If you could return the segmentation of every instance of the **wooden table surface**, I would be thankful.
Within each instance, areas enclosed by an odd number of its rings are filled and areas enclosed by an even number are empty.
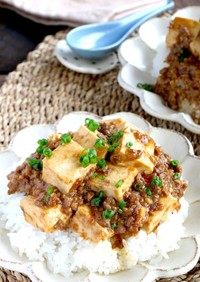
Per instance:
[[[65,28],[64,26],[48,26],[37,23],[23,17],[19,15],[12,11],[6,9],[0,8],[0,86],[1,86],[6,77],[8,73],[16,68],[16,66],[26,58],[28,52],[34,49],[38,43],[42,41],[45,36],[51,34],[55,34],[56,32]],[[200,5],[200,0],[174,0],[175,4],[175,8],[180,8],[193,5]]]

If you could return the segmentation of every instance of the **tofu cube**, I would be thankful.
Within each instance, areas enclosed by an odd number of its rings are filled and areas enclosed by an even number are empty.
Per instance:
[[[102,241],[105,240],[113,235],[113,233],[112,229],[103,227],[99,225],[97,221],[96,222],[89,206],[80,206],[71,221],[71,226],[74,231],[80,234],[80,236],[84,238],[86,240],[90,240],[95,243],[97,243],[102,240]]]
[[[80,126],[80,127],[77,132],[75,132],[73,139],[75,141],[79,144],[84,148],[94,148],[94,145],[96,141],[99,137],[95,134],[96,133],[91,131],[85,126]],[[106,146],[102,148],[95,148],[97,152],[97,155],[99,159],[104,158],[108,150],[108,146],[106,143]]]
[[[120,140],[119,145],[115,150],[111,156],[111,162],[118,165],[123,166],[132,166],[142,172],[143,171],[146,173],[152,173],[154,166],[154,165],[150,158],[151,154],[153,154],[155,146],[154,142],[152,138],[148,138],[149,142],[145,143],[144,147],[143,143],[138,141],[135,137],[130,127],[126,127],[123,132],[123,135]],[[126,144],[130,141],[133,145],[129,149]],[[137,154],[138,151],[138,156]]]
[[[56,229],[58,229],[58,224],[61,224],[62,228],[68,226],[70,215],[68,215],[64,214],[58,206],[54,207],[46,208],[48,207],[40,207],[35,205],[35,201],[34,197],[30,196],[28,196],[21,200],[20,205],[24,215],[26,221],[34,226],[44,232],[52,232]]]
[[[187,27],[191,35],[191,40],[195,39],[198,35],[200,31],[200,23],[197,21],[191,19],[185,18],[176,17],[170,24],[170,25],[167,36],[166,37],[166,43],[169,48],[171,48],[176,42],[177,37],[179,33],[179,30],[180,26],[184,26]]]
[[[89,171],[96,165],[92,164],[85,168],[81,164],[79,160],[83,150],[83,147],[74,141],[72,139],[70,143],[61,145],[56,148],[53,152],[52,156],[48,158],[47,157],[43,159],[43,171],[42,176],[44,181],[48,183],[57,187],[62,193],[67,194],[71,188],[76,186],[76,184],[81,182]]]
[[[132,167],[126,167],[114,165],[108,162],[107,161],[108,172],[107,172],[104,180],[101,179],[101,175],[97,175],[97,177],[96,178],[92,177],[89,179],[87,183],[90,188],[94,191],[98,191],[103,190],[107,196],[109,196],[113,197],[117,200],[122,200],[125,192],[129,189],[135,178],[135,177],[138,173],[137,169],[136,169]],[[121,181],[121,185],[118,187],[116,187],[118,181]]]
[[[175,210],[179,208],[179,204],[177,199],[172,196],[170,193],[169,196],[160,198],[159,201],[160,204],[162,208],[159,210],[153,212],[148,218],[147,222],[143,225],[143,229],[148,233],[150,233],[154,231],[159,225],[160,223],[165,222],[169,214],[172,214]]]

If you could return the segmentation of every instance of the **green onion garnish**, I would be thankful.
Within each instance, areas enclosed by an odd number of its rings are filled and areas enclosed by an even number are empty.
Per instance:
[[[153,90],[153,86],[149,84],[145,83],[138,83],[137,86],[138,88],[143,89],[148,91],[152,91]]]
[[[114,150],[120,145],[116,142],[112,144],[108,149],[109,152],[114,152]]]
[[[66,133],[62,135],[61,134],[60,140],[61,138],[62,144],[65,144],[70,143],[72,138],[70,134]]]
[[[145,191],[148,196],[151,196],[152,194],[152,192],[150,188],[146,188],[146,190]]]
[[[81,156],[79,160],[82,166],[82,167],[86,168],[90,163],[89,159],[88,154],[85,154]]]
[[[41,170],[43,168],[43,164],[42,161],[35,158],[29,158],[28,162],[29,166],[30,166],[35,169],[37,170]]]
[[[43,155],[46,157],[51,157],[52,155],[52,150],[50,148],[46,147],[43,149]]]
[[[121,186],[123,182],[124,181],[120,179],[120,181],[119,179],[115,185],[116,188],[122,187]]]
[[[181,176],[181,174],[177,172],[175,172],[173,176],[173,179],[176,180],[180,180]]]
[[[108,142],[109,144],[113,144],[114,142],[117,143],[123,135],[123,131],[121,130],[117,132],[113,132],[112,136],[109,138]]]
[[[133,143],[131,142],[127,142],[126,145],[126,147],[131,148],[133,145]]]
[[[114,216],[115,212],[116,211],[110,210],[104,210],[102,213],[102,218],[105,219],[110,219]]]
[[[139,182],[137,182],[134,184],[134,188],[137,192],[138,191],[142,188],[143,184]]]
[[[97,162],[97,163],[100,169],[101,168],[105,168],[106,166],[106,160],[104,159],[99,159]]]
[[[120,200],[118,204],[119,209],[120,208],[122,208],[126,207],[126,202],[124,200]]]
[[[106,178],[106,176],[105,175],[101,175],[100,178],[101,180],[105,180]]]
[[[53,187],[52,186],[48,186],[47,189],[47,191],[45,195],[44,196],[44,201],[47,202],[48,202],[50,196],[53,192]]]
[[[80,164],[81,162],[82,167],[86,168],[89,164],[93,164],[97,163],[97,153],[95,149],[87,149],[87,148],[83,150],[83,155],[81,155],[81,157],[79,158]]]
[[[123,211],[120,207],[118,210],[118,213],[122,214],[123,212]]]
[[[91,200],[91,204],[94,206],[99,206],[100,205],[101,199],[99,198],[94,198]]]
[[[111,224],[111,229],[115,229],[117,226],[117,224],[115,223],[113,224]]]
[[[184,49],[180,49],[179,53],[180,55],[178,59],[179,62],[183,62],[185,58],[186,58],[190,57],[190,53],[188,49],[182,48]]]
[[[169,163],[174,167],[175,167],[179,164],[178,160],[173,160]]]
[[[42,145],[38,147],[37,147],[36,151],[38,154],[42,154],[43,152],[44,146]]]
[[[93,178],[95,178],[99,175],[98,174],[96,171],[93,175]]]
[[[94,145],[95,148],[102,148],[106,146],[105,142],[102,138],[98,138],[97,140],[96,138],[96,141]]]
[[[153,176],[152,180],[151,181],[151,185],[161,187],[163,184],[161,180],[160,180],[158,176]]]
[[[88,118],[85,119],[85,124],[88,129],[93,132],[99,128],[99,123],[92,119]]]
[[[41,146],[46,146],[48,144],[48,140],[44,138],[42,139],[40,139],[36,142]]]
[[[103,194],[104,196],[104,191],[100,190],[97,195],[97,197],[96,197],[91,200],[91,204],[95,206],[100,206],[102,200]]]

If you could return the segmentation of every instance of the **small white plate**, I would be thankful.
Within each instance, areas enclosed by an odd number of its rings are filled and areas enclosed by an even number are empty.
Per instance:
[[[118,81],[121,86],[122,87],[131,93],[139,97],[141,106],[146,112],[155,117],[166,120],[177,122],[190,131],[200,135],[200,126],[193,121],[190,115],[182,112],[175,111],[170,108],[165,106],[162,98],[157,94],[138,88],[136,84],[141,83],[155,84],[156,78],[159,74],[159,71],[167,65],[164,61],[170,50],[166,47],[165,40],[170,20],[177,16],[180,17],[188,17],[196,20],[200,18],[200,7],[196,6],[191,6],[178,11],[170,18],[153,18],[143,24],[139,29],[139,36],[134,38],[129,38],[123,42],[118,51],[119,59],[122,65],[121,69],[118,76]]]
[[[74,53],[67,44],[65,40],[59,40],[56,45],[55,50],[55,54],[58,60],[66,67],[74,71],[82,73],[95,74],[100,74],[105,73],[109,71],[115,67],[118,62],[118,59],[116,53],[112,53],[106,57],[102,59],[98,60],[94,59],[90,60],[85,59]]]

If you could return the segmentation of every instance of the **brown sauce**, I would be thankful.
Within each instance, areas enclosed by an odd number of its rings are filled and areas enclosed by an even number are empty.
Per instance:
[[[153,211],[159,210],[163,208],[159,203],[160,197],[168,196],[170,192],[175,198],[179,199],[182,197],[187,186],[183,180],[174,180],[173,176],[175,172],[181,173],[182,169],[179,165],[175,167],[171,166],[171,158],[159,147],[156,145],[154,155],[155,168],[152,174],[138,173],[133,184],[124,196],[124,200],[127,206],[123,208],[123,213],[119,213],[118,201],[112,197],[103,196],[100,206],[93,206],[90,201],[98,194],[89,187],[87,180],[95,173],[92,171],[85,177],[84,182],[76,183],[76,187],[73,187],[68,194],[61,193],[58,188],[53,187],[53,193],[44,202],[44,198],[49,184],[44,182],[42,178],[42,171],[34,169],[30,167],[27,160],[13,172],[8,175],[9,182],[8,185],[8,193],[12,194],[16,192],[21,192],[27,195],[31,195],[35,197],[35,205],[45,207],[61,206],[63,213],[73,216],[79,207],[84,204],[90,206],[95,219],[101,226],[109,228],[115,225],[114,230],[113,246],[121,246],[123,237],[124,239],[137,234]],[[102,214],[103,210],[112,210],[115,212],[111,220],[106,220],[102,218]],[[60,140],[50,140],[48,144],[48,148],[54,149],[60,144]],[[152,180],[155,175],[159,177],[163,184],[161,187],[152,184]],[[110,132],[102,122],[101,127],[101,133],[108,138]],[[108,172],[107,168],[103,169],[97,168],[95,171],[106,176]],[[43,160],[43,156],[35,153],[30,156],[39,159]],[[146,215],[141,218],[141,209],[146,208]],[[152,194],[148,195],[146,191],[147,186],[151,190]],[[56,226],[57,229],[63,229],[62,223]],[[140,183],[140,189],[135,188],[135,183]],[[147,142],[143,139],[139,133],[137,138],[141,138],[142,142]]]
[[[200,105],[199,101],[200,85],[200,61],[198,57],[193,55],[190,48],[191,36],[190,32],[186,26],[180,26],[179,31],[176,42],[172,47],[168,56],[165,61],[170,65],[162,69],[156,83],[153,87],[153,92],[159,94],[164,99],[164,103],[168,106],[174,110],[178,111],[182,111],[190,114],[194,121],[199,124],[200,122]]]

